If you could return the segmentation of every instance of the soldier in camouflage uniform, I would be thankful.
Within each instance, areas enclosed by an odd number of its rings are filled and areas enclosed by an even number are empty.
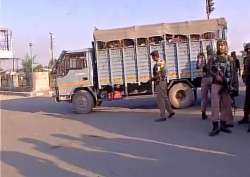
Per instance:
[[[158,51],[154,51],[149,55],[151,55],[153,60],[156,62],[153,68],[153,77],[149,80],[155,82],[157,94],[157,98],[156,96],[158,106],[160,109],[160,119],[156,119],[155,121],[165,121],[166,119],[165,110],[166,108],[169,114],[168,118],[172,117],[175,114],[171,106],[169,99],[167,95],[167,85],[166,74],[165,61],[161,59],[160,59]]]
[[[241,75],[241,72],[240,63],[239,59],[238,59],[235,51],[232,51],[231,53],[231,57],[232,57],[235,63],[236,70],[239,76]]]
[[[249,120],[250,110],[250,43],[247,43],[244,48],[245,51],[247,56],[244,59],[244,68],[242,77],[244,84],[245,82],[246,87],[245,98],[244,111],[244,115],[243,119],[239,121],[239,124],[249,123],[248,133],[249,131],[250,133],[250,124]]]
[[[199,53],[197,57],[197,69],[202,69],[202,73],[201,88],[201,106],[202,118],[203,120],[207,119],[206,109],[209,101],[208,96],[209,92],[211,92],[212,80],[212,78],[210,72],[210,67],[213,55],[213,51],[211,47],[209,46],[207,46],[207,60],[206,62],[204,53]],[[200,61],[202,62],[199,62]]]
[[[218,40],[217,43],[217,55],[215,55],[211,65],[211,69],[210,71],[213,78],[212,84],[211,95],[211,109],[212,113],[211,115],[211,119],[213,127],[212,131],[209,134],[209,136],[213,136],[217,135],[220,131],[227,133],[231,133],[231,130],[227,128],[227,123],[232,123],[233,121],[232,108],[231,103],[232,105],[232,100],[230,96],[231,91],[234,90],[233,84],[234,82],[234,72],[233,61],[230,56],[227,55],[227,49],[228,51],[227,42],[224,40]]]

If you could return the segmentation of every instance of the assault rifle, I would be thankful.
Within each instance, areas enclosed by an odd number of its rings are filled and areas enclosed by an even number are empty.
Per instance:
[[[234,116],[237,110],[237,107],[235,99],[235,97],[239,95],[238,90],[233,89],[230,83],[232,81],[227,81],[224,75],[224,71],[223,68],[212,66],[211,70],[215,73],[215,78],[217,74],[218,75],[222,77],[222,81],[215,81],[219,84],[223,86],[222,87],[219,91],[218,93],[221,95],[225,92],[227,92],[230,96],[232,100],[232,107],[234,110]]]

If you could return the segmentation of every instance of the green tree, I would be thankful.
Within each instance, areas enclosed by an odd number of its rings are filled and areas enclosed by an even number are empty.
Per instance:
[[[43,65],[39,64],[37,66],[33,67],[33,71],[36,72],[40,72],[44,71],[44,69]]]
[[[37,56],[32,56],[32,59],[28,54],[24,57],[26,58],[22,61],[22,67],[25,73],[26,72],[32,72],[32,62],[33,64],[34,62],[34,61],[36,57]],[[33,59],[33,62],[32,61]]]

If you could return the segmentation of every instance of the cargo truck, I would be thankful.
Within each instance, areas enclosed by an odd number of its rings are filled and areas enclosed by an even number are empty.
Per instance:
[[[74,111],[78,113],[90,113],[94,107],[101,104],[105,100],[109,101],[131,97],[151,95],[155,95],[155,87],[154,82],[147,82],[152,77],[154,64],[149,54],[153,51],[157,50],[161,58],[166,61],[167,78],[169,99],[174,108],[184,108],[190,106],[196,102],[196,90],[200,87],[202,74],[201,70],[196,68],[197,55],[201,52],[206,53],[207,46],[211,47],[215,50],[217,39],[226,39],[226,34],[227,24],[225,18],[218,18],[219,19],[189,21],[173,23],[165,23],[104,30],[96,29],[93,34],[94,40],[91,48],[76,51],[63,51],[60,56],[54,68],[56,77],[55,95],[56,101],[66,101],[72,103]]]

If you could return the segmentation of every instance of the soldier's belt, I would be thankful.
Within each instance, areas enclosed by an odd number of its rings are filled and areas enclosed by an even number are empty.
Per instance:
[[[223,81],[213,80],[212,84],[224,85],[224,82]]]
[[[167,78],[161,78],[160,81],[167,81]]]

